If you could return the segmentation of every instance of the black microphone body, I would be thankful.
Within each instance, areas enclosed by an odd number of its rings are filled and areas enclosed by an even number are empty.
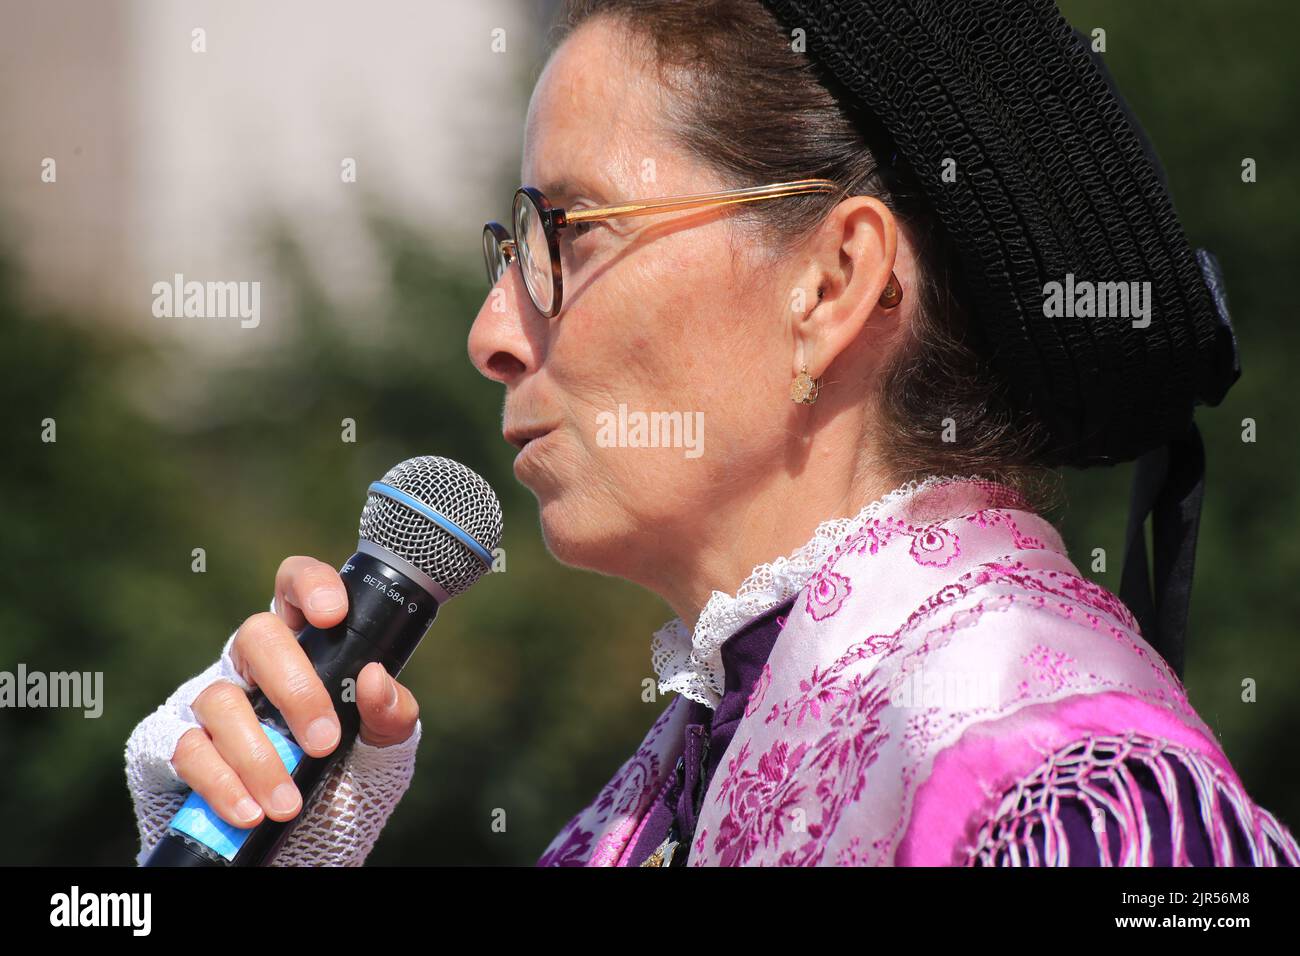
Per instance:
[[[330,770],[349,751],[361,725],[355,699],[356,680],[363,667],[376,660],[396,679],[436,617],[439,605],[433,596],[394,565],[405,564],[393,555],[392,564],[371,553],[357,551],[339,573],[349,598],[346,618],[329,630],[307,625],[297,638],[329,693],[341,725],[340,744],[325,758],[310,757],[294,744],[289,750],[298,757],[290,775],[303,795],[303,810],[289,822],[266,819],[248,830],[240,830],[218,819],[197,794],[190,792],[188,818],[191,833],[183,832],[175,820],[143,866],[264,866],[273,859],[295,824],[307,813]],[[292,742],[292,736],[280,712],[258,688],[248,694],[258,717],[278,735]],[[213,821],[225,834],[207,834],[206,827]]]

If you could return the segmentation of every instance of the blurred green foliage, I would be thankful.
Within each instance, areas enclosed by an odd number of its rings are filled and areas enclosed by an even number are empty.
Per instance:
[[[0,669],[104,671],[105,708],[99,720],[61,709],[0,711],[0,764],[10,773],[0,806],[10,825],[0,863],[130,863],[138,846],[123,771],[122,749],[130,730],[184,679],[207,666],[242,618],[267,606],[276,567],[287,554],[306,553],[339,565],[352,552],[365,486],[397,461],[415,454],[445,454],[476,468],[498,489],[505,515],[506,574],[489,577],[448,607],[402,677],[420,700],[424,735],[414,781],[369,859],[372,863],[527,864],[628,756],[665,702],[641,703],[652,631],[671,615],[660,601],[623,581],[562,567],[542,547],[533,496],[515,482],[500,431],[501,390],[472,370],[464,339],[485,291],[481,275],[450,264],[429,237],[392,212],[375,211],[369,229],[388,271],[388,296],[363,317],[336,312],[302,245],[286,227],[272,227],[276,285],[292,290],[293,314],[262,319],[284,326],[278,346],[219,366],[100,318],[51,314],[28,303],[6,256],[0,257],[0,373],[5,383],[0,507],[7,566],[0,578]],[[1110,69],[1161,152],[1189,237],[1217,253],[1226,270],[1245,374],[1223,405],[1199,414],[1209,462],[1186,680],[1193,703],[1216,732],[1253,797],[1295,827],[1300,821],[1291,760],[1299,733],[1300,510],[1293,374],[1286,364],[1298,351],[1290,277],[1297,244],[1300,67],[1290,48],[1300,10],[1290,5],[1066,2],[1062,9],[1080,29],[1106,28]],[[1068,473],[1068,502],[1055,519],[1081,571],[1117,591],[1131,467]],[[1241,183],[1241,160],[1257,159],[1259,182]],[[1242,418],[1258,422],[1258,443],[1241,443]],[[343,418],[357,420],[357,443],[339,441]],[[41,443],[41,421],[57,420],[58,442]],[[1105,572],[1091,571],[1091,552],[1100,546],[1108,554]],[[1258,681],[1258,702],[1240,700],[1245,678]],[[206,549],[207,572],[190,571],[195,547]],[[490,826],[497,808],[506,812],[505,834]]]

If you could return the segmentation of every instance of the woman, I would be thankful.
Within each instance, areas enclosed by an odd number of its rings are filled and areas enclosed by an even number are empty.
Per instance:
[[[792,864],[1296,865],[1300,852],[1290,832],[1250,799],[1209,729],[1190,707],[1176,672],[1195,525],[1158,536],[1155,600],[1148,596],[1140,520],[1199,505],[1200,472],[1192,404],[1218,402],[1237,374],[1234,345],[1211,261],[1188,248],[1135,122],[1051,3],[950,2],[918,15],[905,3],[803,5],[776,1],[573,0],[530,105],[513,234],[493,223],[484,232],[492,289],[468,337],[474,366],[505,387],[504,437],[520,448],[514,473],[537,497],[546,545],[561,562],[634,580],[662,596],[678,615],[652,642],[661,691],[676,691],[635,754],[548,846],[540,864],[633,865]],[[260,684],[312,755],[331,752],[339,738],[328,697],[292,636],[305,621],[330,627],[346,613],[336,572],[301,556],[281,565],[271,612],[248,618],[214,666],[182,687],[131,735],[127,765],[146,855],[189,785],[230,822],[293,818],[301,800],[261,735],[242,691]],[[276,862],[360,864],[409,781],[420,729],[415,699],[372,664],[358,685],[362,735]],[[1137,543],[1126,562],[1126,603],[1079,575],[1045,511],[1054,468],[1138,458]],[[608,425],[658,413],[670,426],[651,435]],[[704,422],[689,444],[676,422]]]

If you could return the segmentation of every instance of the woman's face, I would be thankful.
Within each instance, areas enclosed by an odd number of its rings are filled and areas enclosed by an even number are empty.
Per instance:
[[[725,207],[603,221],[577,234],[572,226],[560,231],[564,308],[550,320],[535,310],[516,262],[486,298],[469,334],[469,353],[479,371],[505,386],[504,429],[508,439],[543,431],[516,459],[514,473],[536,496],[547,547],[562,562],[646,582],[666,555],[700,541],[715,509],[760,485],[780,455],[788,423],[792,351],[786,298]],[[618,29],[597,18],[581,27],[553,55],[534,89],[526,121],[522,177],[561,208],[601,206],[631,199],[699,193],[728,187],[663,135],[661,90],[651,68],[622,45]],[[662,447],[648,447],[653,432]]]

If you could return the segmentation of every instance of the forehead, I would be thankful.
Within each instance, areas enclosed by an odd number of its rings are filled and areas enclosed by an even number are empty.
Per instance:
[[[630,189],[642,161],[662,154],[663,148],[659,134],[662,95],[643,50],[615,25],[598,18],[581,26],[553,53],[534,89],[527,112],[520,182],[536,186],[557,203],[583,192],[604,200]]]

